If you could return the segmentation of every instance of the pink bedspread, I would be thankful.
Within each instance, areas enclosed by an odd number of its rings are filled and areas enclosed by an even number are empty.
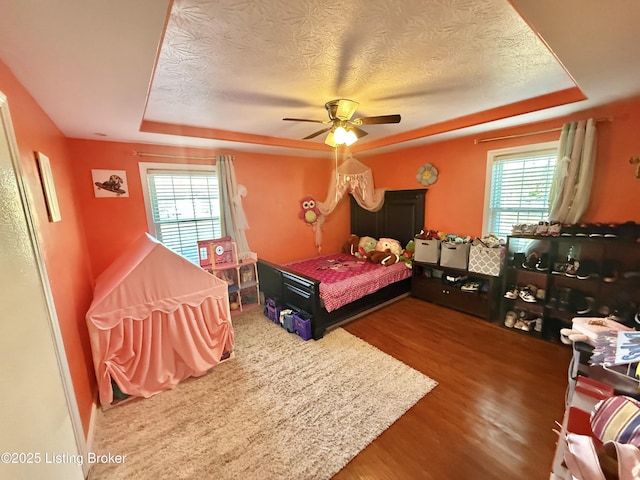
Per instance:
[[[392,283],[408,278],[411,274],[411,270],[402,262],[389,266],[369,263],[355,257],[341,253],[331,254],[285,265],[292,271],[302,274],[320,281],[320,296],[324,304],[325,309],[330,312],[364,296],[374,292]]]

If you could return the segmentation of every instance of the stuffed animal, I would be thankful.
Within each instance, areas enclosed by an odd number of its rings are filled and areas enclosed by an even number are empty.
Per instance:
[[[318,220],[321,215],[320,209],[316,206],[316,202],[313,197],[307,196],[300,201],[301,209],[299,217],[309,224],[313,224]]]
[[[400,260],[399,255],[392,253],[390,249],[388,249],[385,251],[373,250],[367,254],[367,259],[370,263],[379,264],[385,266],[389,266],[395,264]]]
[[[403,249],[399,241],[389,238],[380,238],[376,245],[375,250],[383,252],[387,250],[396,255],[402,255]]]
[[[400,260],[404,262],[408,268],[412,268],[413,256],[415,252],[415,243],[412,238],[407,244],[401,256],[400,255]]]
[[[368,258],[367,254],[375,249],[377,241],[374,237],[364,236],[360,238],[358,245],[358,253],[355,255],[360,258]]]
[[[342,252],[349,255],[357,256],[359,249],[359,245],[360,237],[354,234],[351,234],[348,240],[343,244]]]

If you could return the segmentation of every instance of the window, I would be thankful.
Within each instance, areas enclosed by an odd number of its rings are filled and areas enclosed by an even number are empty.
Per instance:
[[[139,163],[150,233],[165,245],[194,263],[198,264],[198,256],[197,241],[222,237],[222,229],[218,183],[215,167],[211,166]]]
[[[487,162],[487,178],[485,194],[485,206],[483,228],[483,235],[492,233],[502,239],[511,234],[513,225],[522,224],[536,224],[540,221],[548,221],[549,207],[549,193],[557,159],[558,141],[513,148],[489,151]]]

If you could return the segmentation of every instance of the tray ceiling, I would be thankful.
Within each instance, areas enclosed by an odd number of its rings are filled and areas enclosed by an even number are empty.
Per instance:
[[[383,1],[287,0],[179,0],[160,2],[156,0],[93,2],[21,0],[17,2],[3,1],[0,21],[0,56],[62,131],[70,137],[312,155],[328,153],[323,134],[311,140],[300,140],[322,126],[311,123],[281,121],[285,116],[326,121],[325,101],[345,97],[360,102],[355,117],[401,113],[401,124],[362,126],[369,134],[351,147],[358,152],[374,152],[549,118],[640,93],[638,78],[640,67],[630,46],[640,42],[640,2],[622,2],[618,9],[606,8],[600,0],[430,0]]]

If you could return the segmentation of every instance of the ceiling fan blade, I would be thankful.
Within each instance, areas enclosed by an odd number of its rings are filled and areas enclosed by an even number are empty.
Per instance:
[[[313,138],[332,129],[332,127],[328,127],[328,128],[323,129],[311,134],[306,137],[302,138],[305,140]]]
[[[358,138],[368,135],[368,132],[365,131],[355,126],[351,126],[350,129],[351,130],[355,133]]]
[[[306,119],[292,118],[283,118],[284,121],[297,121],[304,122],[323,123],[328,123],[330,122],[319,120]]]
[[[397,114],[392,115],[373,116],[358,118],[353,120],[352,123],[355,125],[380,124],[400,123],[401,119],[401,115]]]

